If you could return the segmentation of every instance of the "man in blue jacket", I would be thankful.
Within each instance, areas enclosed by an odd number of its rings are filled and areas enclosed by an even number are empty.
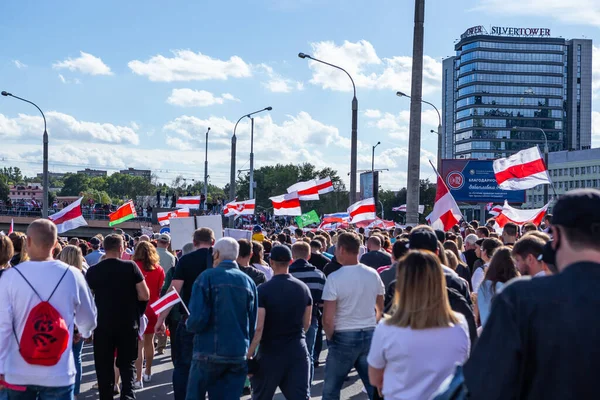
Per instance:
[[[216,242],[213,249],[213,264],[217,267],[203,271],[194,284],[189,308],[190,314],[186,324],[188,331],[194,333],[193,356],[188,383],[186,400],[204,400],[207,392],[210,398],[227,400],[232,399],[238,400],[242,392],[247,372],[246,354],[255,333],[258,307],[258,296],[255,284],[245,273],[241,272],[235,261],[239,252],[239,245],[235,239],[227,237]]]

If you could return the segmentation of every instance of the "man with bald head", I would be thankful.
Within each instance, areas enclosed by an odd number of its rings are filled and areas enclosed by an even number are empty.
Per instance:
[[[28,398],[43,398],[70,399],[73,395],[76,373],[71,347],[74,341],[89,337],[96,326],[96,307],[91,293],[81,272],[60,261],[52,259],[52,251],[57,241],[57,229],[52,221],[39,219],[31,223],[27,231],[27,248],[30,259],[6,270],[0,280],[0,358],[0,380],[16,386],[26,386]],[[60,314],[64,320],[69,331],[68,343],[58,362],[51,366],[33,365],[24,360],[19,351],[19,345],[30,311],[42,301],[48,301]],[[7,389],[9,398],[23,394]],[[77,324],[79,335],[74,338],[73,328]]]
[[[360,259],[360,263],[361,263],[376,269],[383,266],[388,266],[392,264],[391,256],[384,250],[382,250],[382,242],[379,236],[374,235],[369,238],[367,242],[367,246],[368,252],[363,255]]]

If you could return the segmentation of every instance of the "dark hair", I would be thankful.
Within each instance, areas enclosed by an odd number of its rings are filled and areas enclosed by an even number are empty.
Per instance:
[[[511,222],[510,222],[506,224],[505,225],[503,229],[505,233],[510,236],[517,236],[518,229],[517,225]]]
[[[263,245],[260,242],[256,241],[252,241],[252,256],[250,260],[250,264],[263,264],[263,260],[260,255],[261,251],[264,251]]]
[[[405,255],[407,254],[409,250],[407,247],[409,243],[409,240],[405,239],[399,239],[394,242],[392,249],[392,252],[394,259],[399,260]]]
[[[199,244],[201,243],[212,244],[215,239],[214,234],[214,232],[209,228],[200,228],[196,230],[195,229],[193,236],[193,242]]]
[[[249,241],[245,239],[242,239],[238,240],[239,250],[238,257],[243,258],[250,256],[252,252],[252,247]]]
[[[490,288],[490,292],[493,296],[496,292],[496,284],[499,282],[504,283],[518,276],[519,276],[514,260],[511,255],[511,249],[505,246],[501,246],[495,250],[495,252],[491,260],[484,279],[491,282]]]
[[[286,241],[286,234],[282,233],[281,233],[277,235],[277,241],[281,243],[282,244],[284,244]]]
[[[458,248],[458,244],[457,246],[456,242],[448,240],[449,241],[445,241],[443,244],[444,249],[452,251],[459,261],[459,265],[460,263],[460,254]]]
[[[361,246],[361,242],[358,236],[354,234],[350,233],[344,233],[339,236],[337,243],[337,248],[342,248],[347,252],[351,254],[358,254]]]
[[[267,240],[264,240],[262,243],[263,248],[265,253],[270,253],[271,249],[272,249],[272,245],[271,241]]]
[[[412,226],[409,226],[405,227],[405,231],[408,235],[412,230]]]
[[[89,248],[87,244],[85,243],[79,243],[79,246],[81,250],[83,256],[85,257],[88,253],[89,252]]]
[[[552,223],[552,219],[553,215],[551,214],[546,214],[544,218],[543,219],[548,221],[549,225],[550,224]]]
[[[503,243],[498,239],[494,238],[490,238],[484,240],[481,245],[481,251],[485,250],[488,257],[491,259],[497,249],[503,246]]]
[[[537,227],[534,223],[530,222],[528,222],[524,224],[521,229],[522,233],[523,234],[524,234],[531,231],[537,231]]]
[[[298,228],[294,230],[294,232],[296,236],[301,237],[305,234],[304,233],[302,229]]]
[[[123,239],[122,235],[116,234],[110,234],[105,237],[104,241],[103,246],[106,252],[119,251],[119,250],[123,245]]]
[[[488,237],[490,236],[490,232],[488,228],[484,226],[480,227],[479,226],[476,230],[476,232],[483,234],[483,236],[487,238]]]
[[[316,240],[312,240],[311,242],[310,240],[310,245],[311,249],[314,248],[319,248],[320,251],[322,248],[322,243],[320,241]]]
[[[543,253],[543,250],[545,243],[543,240],[533,235],[527,235],[522,238],[516,242],[512,250],[512,255],[518,255],[523,258],[525,258],[530,254],[534,256],[537,259],[538,256]]]
[[[474,229],[477,229],[479,226],[479,222],[475,220],[473,221],[471,221],[470,224]]]

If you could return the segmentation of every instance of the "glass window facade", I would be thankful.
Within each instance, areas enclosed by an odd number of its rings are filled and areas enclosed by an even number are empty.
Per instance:
[[[498,62],[478,62],[480,61],[461,65],[458,71],[459,76],[474,71],[506,72],[548,74],[563,74],[563,65],[557,64],[550,65],[546,64],[509,64]]]

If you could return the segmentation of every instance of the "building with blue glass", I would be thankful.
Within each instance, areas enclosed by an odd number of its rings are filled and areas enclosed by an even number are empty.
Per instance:
[[[515,28],[491,27],[488,32],[482,25],[468,29],[455,45],[456,55],[443,61],[442,107],[443,111],[442,158],[457,158],[494,159],[508,156],[522,149],[537,145],[544,149],[544,132],[547,136],[550,151],[591,149],[592,71],[592,41],[587,39],[567,39],[551,37],[549,28]]]

